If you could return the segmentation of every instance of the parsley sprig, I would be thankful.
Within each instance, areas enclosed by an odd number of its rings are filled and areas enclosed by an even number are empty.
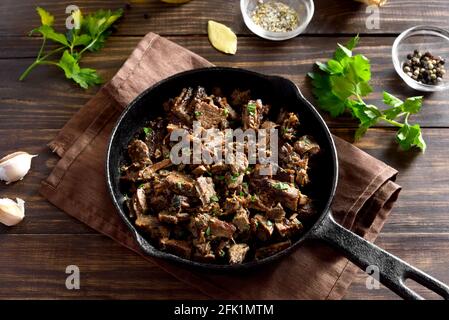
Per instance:
[[[54,16],[42,8],[36,7],[41,20],[41,26],[32,30],[30,36],[35,33],[41,33],[43,41],[35,61],[24,71],[19,80],[24,80],[33,69],[40,65],[53,65],[63,70],[67,79],[71,79],[83,88],[88,88],[89,86],[102,83],[102,79],[94,69],[80,67],[79,62],[86,51],[96,52],[102,48],[111,31],[113,24],[122,16],[123,10],[120,9],[116,11],[106,10],[101,10],[84,17],[79,9],[72,13],[73,24],[78,27],[70,30],[65,34],[56,32],[53,26],[54,20]],[[47,41],[51,41],[60,45],[55,49],[45,53],[45,48]],[[50,58],[62,52],[59,60],[50,60]]]
[[[363,98],[373,91],[369,83],[371,76],[371,67],[369,59],[360,54],[353,55],[353,50],[360,40],[357,35],[344,46],[339,44],[333,58],[325,63],[317,62],[316,64],[321,71],[307,74],[312,78],[313,92],[317,99],[319,106],[325,111],[329,112],[332,117],[336,117],[348,111],[359,120],[359,127],[355,134],[355,140],[360,139],[368,129],[380,121],[384,121],[398,128],[396,139],[402,149],[407,150],[416,147],[425,152],[426,146],[419,124],[409,124],[410,115],[418,113],[421,109],[423,98],[422,96],[408,98],[403,101],[387,92],[383,92],[383,102],[391,108],[382,111],[374,105],[365,103]]]

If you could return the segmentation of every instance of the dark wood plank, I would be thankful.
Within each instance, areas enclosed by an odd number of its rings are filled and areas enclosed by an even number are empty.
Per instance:
[[[129,250],[120,246],[104,236],[95,235],[0,235],[0,298],[5,299],[23,298],[32,299],[56,298],[91,299],[103,298],[114,299],[200,299],[207,298],[201,292],[184,284]],[[392,253],[443,281],[449,282],[447,267],[449,263],[449,255],[443,253],[449,251],[449,233],[433,234],[424,234],[388,233],[381,236],[377,244]],[[354,283],[347,294],[345,299],[397,299],[398,297],[383,287],[378,290],[367,290],[365,286],[366,275],[359,271]],[[81,290],[66,290],[65,285],[65,270],[68,265],[76,265],[80,268],[81,280]],[[427,297],[432,298],[422,288],[416,288],[417,292]]]
[[[100,235],[0,235],[0,299],[13,299],[17,298],[38,299],[53,298],[96,299],[205,299],[204,295],[197,290],[189,287],[133,252]],[[67,275],[65,271],[68,265],[77,265],[80,270],[80,290],[66,290],[65,283]]]
[[[376,244],[391,253],[397,256],[441,281],[449,284],[449,274],[446,269],[449,264],[449,246],[448,242],[449,238],[449,233],[436,233],[432,234],[420,233],[409,234],[405,233],[396,232],[394,233],[382,233],[376,242]],[[367,275],[360,271],[357,276],[354,282],[349,289],[345,299],[400,299],[397,295],[382,286],[378,289],[368,290],[366,286]],[[439,299],[438,295],[430,292],[421,286],[407,281],[408,286],[427,299]]]
[[[205,34],[207,21],[211,19],[219,21],[228,25],[238,34],[251,34],[243,22],[241,15],[239,1],[232,1],[210,0],[206,1],[194,0],[186,4],[177,6],[165,4],[158,0],[139,1],[81,0],[75,2],[84,12],[90,12],[101,8],[106,9],[112,9],[123,8],[126,2],[131,3],[131,10],[126,10],[126,14],[118,29],[118,34],[125,35],[142,35],[150,31],[166,35],[183,34]],[[370,14],[366,12],[366,6],[350,0],[320,0],[315,2],[316,10],[314,18],[306,31],[307,34],[363,33],[396,34],[412,26],[426,22],[426,24],[446,27],[449,14],[447,0],[427,0],[424,8],[421,0],[392,0],[380,10],[380,28],[376,30],[371,30],[366,27],[366,21]],[[63,28],[67,15],[64,8],[73,2],[53,0],[36,1],[25,1],[3,0],[1,6],[9,10],[0,10],[0,35],[24,35],[37,26],[40,21],[34,11],[38,4],[56,15],[57,27]]]
[[[0,128],[15,128],[18,124],[21,128],[52,129],[60,128],[99,88],[93,88],[87,91],[80,89],[64,79],[63,73],[51,67],[38,67],[24,83],[16,80],[31,61],[28,57],[33,56],[38,49],[38,39],[20,38],[20,41],[5,40],[3,44],[4,48],[0,54],[4,57],[23,57],[23,59],[0,59],[0,68],[9,76],[0,78],[0,102],[2,109],[0,116]],[[332,56],[337,42],[346,42],[349,38],[314,37],[308,38],[306,42],[299,38],[288,42],[277,43],[254,38],[242,37],[239,41],[239,53],[234,56],[223,55],[211,47],[206,36],[191,37],[169,37],[174,41],[208,59],[216,65],[246,68],[268,74],[277,74],[288,78],[295,82],[308,98],[312,99],[310,91],[310,83],[305,74],[311,71],[316,60],[325,60]],[[366,100],[382,108],[381,95],[382,90],[386,90],[403,98],[421,94],[408,88],[394,71],[391,60],[391,46],[394,40],[390,37],[363,37],[358,52],[364,53],[372,62],[373,83],[374,93]],[[96,54],[87,54],[82,65],[97,68],[106,81],[114,75],[139,41],[140,37],[112,37],[104,50]],[[446,104],[449,99],[449,92],[441,92],[426,96],[423,110],[410,120],[419,122],[423,127],[446,127],[449,122],[449,109]],[[358,124],[349,117],[334,119],[326,118],[331,127],[354,127]],[[380,126],[386,125],[380,122]]]

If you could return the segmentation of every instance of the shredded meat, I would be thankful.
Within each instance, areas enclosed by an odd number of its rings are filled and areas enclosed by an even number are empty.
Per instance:
[[[229,249],[229,263],[232,264],[239,264],[243,262],[247,253],[249,250],[249,246],[246,244],[233,244]]]
[[[270,105],[252,96],[250,91],[235,90],[227,97],[220,88],[214,88],[210,96],[203,87],[188,87],[162,105],[166,113],[147,122],[140,132],[129,140],[123,162],[120,166],[120,178],[124,201],[130,218],[141,232],[156,248],[184,258],[206,263],[239,264],[268,257],[287,248],[302,235],[316,213],[314,199],[309,196],[309,185],[315,185],[308,165],[320,152],[320,146],[312,136],[307,135],[300,122],[300,114],[282,110],[277,115],[270,111]],[[195,136],[193,124],[198,122],[202,133],[215,129],[220,137],[226,137],[227,129],[250,129],[259,134],[265,129],[277,129],[279,163],[253,163],[248,155],[249,144],[245,142],[231,142],[235,162],[222,161],[185,163],[177,164],[169,154],[176,142],[170,141],[170,135],[177,129],[185,130],[189,143],[202,142],[200,151],[213,157],[215,148],[221,147],[225,143]],[[262,150],[261,142],[252,146],[258,151]]]

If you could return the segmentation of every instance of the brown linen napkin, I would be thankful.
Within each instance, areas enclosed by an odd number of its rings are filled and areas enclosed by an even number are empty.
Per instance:
[[[72,216],[138,253],[143,254],[117,213],[108,193],[105,178],[105,154],[111,131],[123,108],[145,89],[160,80],[178,72],[194,68],[212,66],[206,60],[166,39],[150,33],[143,39],[117,74],[69,121],[49,146],[61,157],[51,174],[42,184],[41,193],[52,203]],[[341,299],[352,281],[357,268],[332,249],[320,243],[306,243],[289,256],[273,264],[250,272],[228,275],[200,272],[163,260],[145,256],[149,260],[184,282],[199,289],[211,298],[234,299]],[[332,208],[336,219],[347,228],[372,241],[377,237],[398,195],[400,187],[393,182],[397,171],[339,138],[335,138],[339,155],[340,171],[339,184]]]

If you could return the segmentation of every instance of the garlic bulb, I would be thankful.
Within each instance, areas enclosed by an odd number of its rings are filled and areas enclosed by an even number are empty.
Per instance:
[[[30,168],[31,164],[31,159],[38,155],[31,155],[25,152],[15,152],[0,159],[0,180],[6,181],[6,184],[20,180],[27,174]]]
[[[25,203],[22,199],[18,198],[16,200],[17,202],[7,198],[2,198],[4,199],[0,199],[0,222],[8,226],[12,226],[17,224],[22,221],[25,215],[24,213],[25,209],[24,204]]]

